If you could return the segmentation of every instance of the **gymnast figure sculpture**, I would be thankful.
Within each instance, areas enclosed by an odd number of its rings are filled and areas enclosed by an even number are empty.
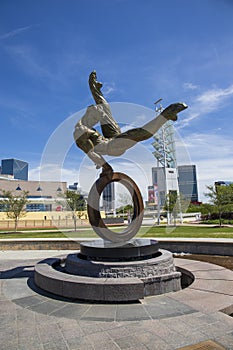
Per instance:
[[[97,76],[94,70],[89,77],[89,86],[96,104],[88,107],[84,115],[75,126],[74,134],[74,138],[77,146],[86,153],[91,160],[95,163],[97,169],[102,168],[103,170],[102,175],[114,172],[112,168],[106,161],[102,155],[118,156],[122,155],[127,150],[132,147],[138,142],[146,140],[153,136],[159,129],[164,124],[169,120],[176,121],[177,119],[177,114],[188,107],[185,103],[175,103],[170,105],[166,108],[155,118],[141,127],[122,132],[121,131],[119,126],[113,117],[108,103],[101,92],[102,83],[97,81]],[[97,123],[100,123],[102,134],[93,128]]]
[[[101,92],[102,84],[97,79],[96,73],[94,70],[89,77],[89,86],[96,104],[88,107],[85,114],[77,123],[73,134],[77,146],[86,153],[91,160],[95,163],[97,169],[102,168],[102,172],[99,177],[95,182],[89,192],[87,203],[87,210],[90,223],[94,231],[104,240],[119,244],[123,244],[133,238],[140,228],[142,223],[144,210],[143,199],[137,184],[128,176],[124,173],[114,172],[112,168],[103,157],[104,155],[119,156],[138,142],[146,140],[153,136],[168,120],[176,121],[178,113],[187,108],[186,104],[180,102],[172,104],[166,108],[156,117],[141,127],[132,129],[122,132],[119,126],[113,117],[108,103]],[[132,219],[128,226],[120,232],[112,231],[105,223],[101,216],[100,209],[100,201],[101,195],[105,187],[112,182],[119,182],[128,190],[131,195],[133,204],[133,214]],[[102,134],[93,128],[98,122],[101,127]]]

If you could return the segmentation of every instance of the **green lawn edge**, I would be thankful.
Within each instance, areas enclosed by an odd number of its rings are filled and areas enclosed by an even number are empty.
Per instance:
[[[175,227],[171,226],[154,226],[150,227],[142,226],[138,233],[136,237],[139,238],[145,238],[149,237],[156,238],[233,238],[233,227],[225,227],[199,226],[198,225],[192,226],[187,226],[184,225]],[[70,231],[65,231],[60,230],[54,231],[49,231],[37,230],[28,232],[26,231],[21,231],[17,233],[4,232],[0,232],[0,239],[32,238],[71,238],[94,238],[92,239],[98,238],[97,234],[90,228],[78,228],[76,232]],[[111,230],[118,232],[122,230],[122,226],[121,228],[111,228]]]

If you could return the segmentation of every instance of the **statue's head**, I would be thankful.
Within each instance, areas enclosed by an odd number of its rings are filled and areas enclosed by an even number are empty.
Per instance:
[[[91,72],[89,78],[90,79],[96,79],[97,78],[96,71],[95,70]]]

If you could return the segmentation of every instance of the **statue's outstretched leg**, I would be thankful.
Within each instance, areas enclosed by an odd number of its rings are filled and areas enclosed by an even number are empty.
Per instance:
[[[126,150],[134,146],[138,142],[146,140],[153,136],[168,120],[173,120],[173,121],[177,120],[177,114],[188,107],[185,103],[176,103],[171,105],[162,111],[160,115],[155,118],[141,127],[132,129],[118,135],[107,142],[99,144],[95,146],[95,150],[97,153],[110,155],[115,156],[119,156],[123,154]]]
[[[184,103],[182,103],[178,102],[180,103],[175,103],[170,105],[161,112],[160,115],[155,118],[154,119],[143,126],[142,125],[142,129],[153,135],[169,120],[176,121],[177,119],[177,114],[182,111],[186,109],[188,106]],[[142,134],[142,140],[139,141],[141,141],[145,140],[144,139]]]

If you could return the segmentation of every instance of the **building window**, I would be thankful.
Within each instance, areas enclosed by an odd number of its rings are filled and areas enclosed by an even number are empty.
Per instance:
[[[16,189],[17,191],[21,191],[22,190],[19,185],[19,183]]]
[[[26,210],[29,212],[39,212],[48,211],[52,211],[52,205],[50,204],[34,203],[30,203],[26,205]]]

